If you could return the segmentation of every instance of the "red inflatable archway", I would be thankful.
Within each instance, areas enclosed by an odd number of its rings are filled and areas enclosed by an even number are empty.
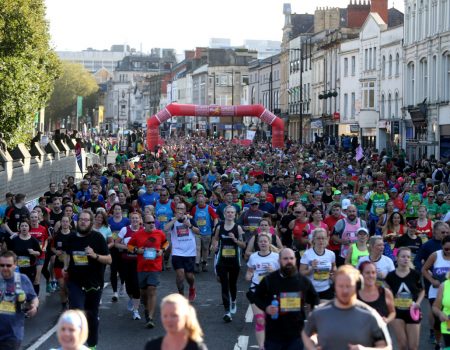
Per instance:
[[[200,116],[204,117],[215,116],[231,116],[242,117],[246,116],[257,117],[262,121],[272,126],[272,146],[278,148],[284,148],[284,122],[278,117],[261,105],[248,105],[230,106],[208,105],[201,105],[179,104],[172,103],[166,106],[166,108],[149,118],[147,122],[147,149],[153,151],[160,141],[159,130],[159,125],[171,118],[177,116]]]

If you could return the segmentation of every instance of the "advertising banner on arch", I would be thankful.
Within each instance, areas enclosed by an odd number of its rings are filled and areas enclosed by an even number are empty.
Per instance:
[[[254,136],[255,138],[256,131],[252,130],[247,130],[246,139],[248,140],[252,140],[253,142]]]

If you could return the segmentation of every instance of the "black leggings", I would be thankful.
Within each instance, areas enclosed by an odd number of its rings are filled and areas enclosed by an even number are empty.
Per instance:
[[[112,262],[110,266],[110,273],[111,271],[110,278],[111,286],[113,290],[113,292],[117,292],[117,282],[118,284],[117,274],[119,273],[120,278],[123,284],[124,280],[124,277],[122,271],[120,267],[122,258],[120,252],[115,248],[111,248],[110,253],[112,258]]]
[[[221,285],[222,299],[225,310],[227,313],[230,309],[230,303],[231,305],[230,297],[231,295],[231,300],[234,301],[236,300],[237,292],[237,282],[240,270],[239,266],[232,267],[222,266],[217,266],[216,269],[217,274],[220,280]]]
[[[122,274],[124,278],[126,290],[127,294],[134,299],[140,299],[140,292],[137,273],[137,259],[126,259],[122,258],[121,263],[121,268]]]

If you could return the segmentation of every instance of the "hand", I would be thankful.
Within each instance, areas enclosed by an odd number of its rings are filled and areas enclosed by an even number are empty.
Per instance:
[[[447,316],[441,312],[440,311],[439,318],[441,322],[446,322],[450,319],[447,318],[449,317]]]
[[[313,269],[316,269],[318,266],[319,261],[316,259],[312,261],[311,265]]]
[[[30,309],[26,312],[26,316],[29,317],[34,317],[32,316],[36,315],[37,311],[38,311],[36,306],[32,305]]]
[[[161,250],[157,250],[157,256],[159,257],[163,255],[164,254],[164,250],[160,249]]]
[[[95,257],[96,255],[92,248],[89,246],[88,245],[85,249],[86,254],[90,257]]]
[[[236,239],[234,234],[231,232],[229,232],[229,237],[235,242],[238,240]]]
[[[270,305],[266,307],[266,313],[270,315],[271,316],[272,316],[278,313],[279,309],[278,307],[273,305]]]
[[[136,254],[144,254],[144,249],[143,248],[139,248],[136,250]]]
[[[439,288],[440,284],[441,283],[437,280],[433,279],[432,284],[434,288]]]

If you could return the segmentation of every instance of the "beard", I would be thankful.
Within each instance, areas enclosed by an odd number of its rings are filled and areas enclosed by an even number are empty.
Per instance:
[[[285,276],[291,277],[297,273],[297,270],[295,265],[291,264],[286,264],[288,265],[282,266],[280,268],[281,273]]]
[[[77,231],[78,231],[79,234],[85,236],[89,234],[90,233],[93,226],[92,224],[87,227],[83,228],[79,226]]]

